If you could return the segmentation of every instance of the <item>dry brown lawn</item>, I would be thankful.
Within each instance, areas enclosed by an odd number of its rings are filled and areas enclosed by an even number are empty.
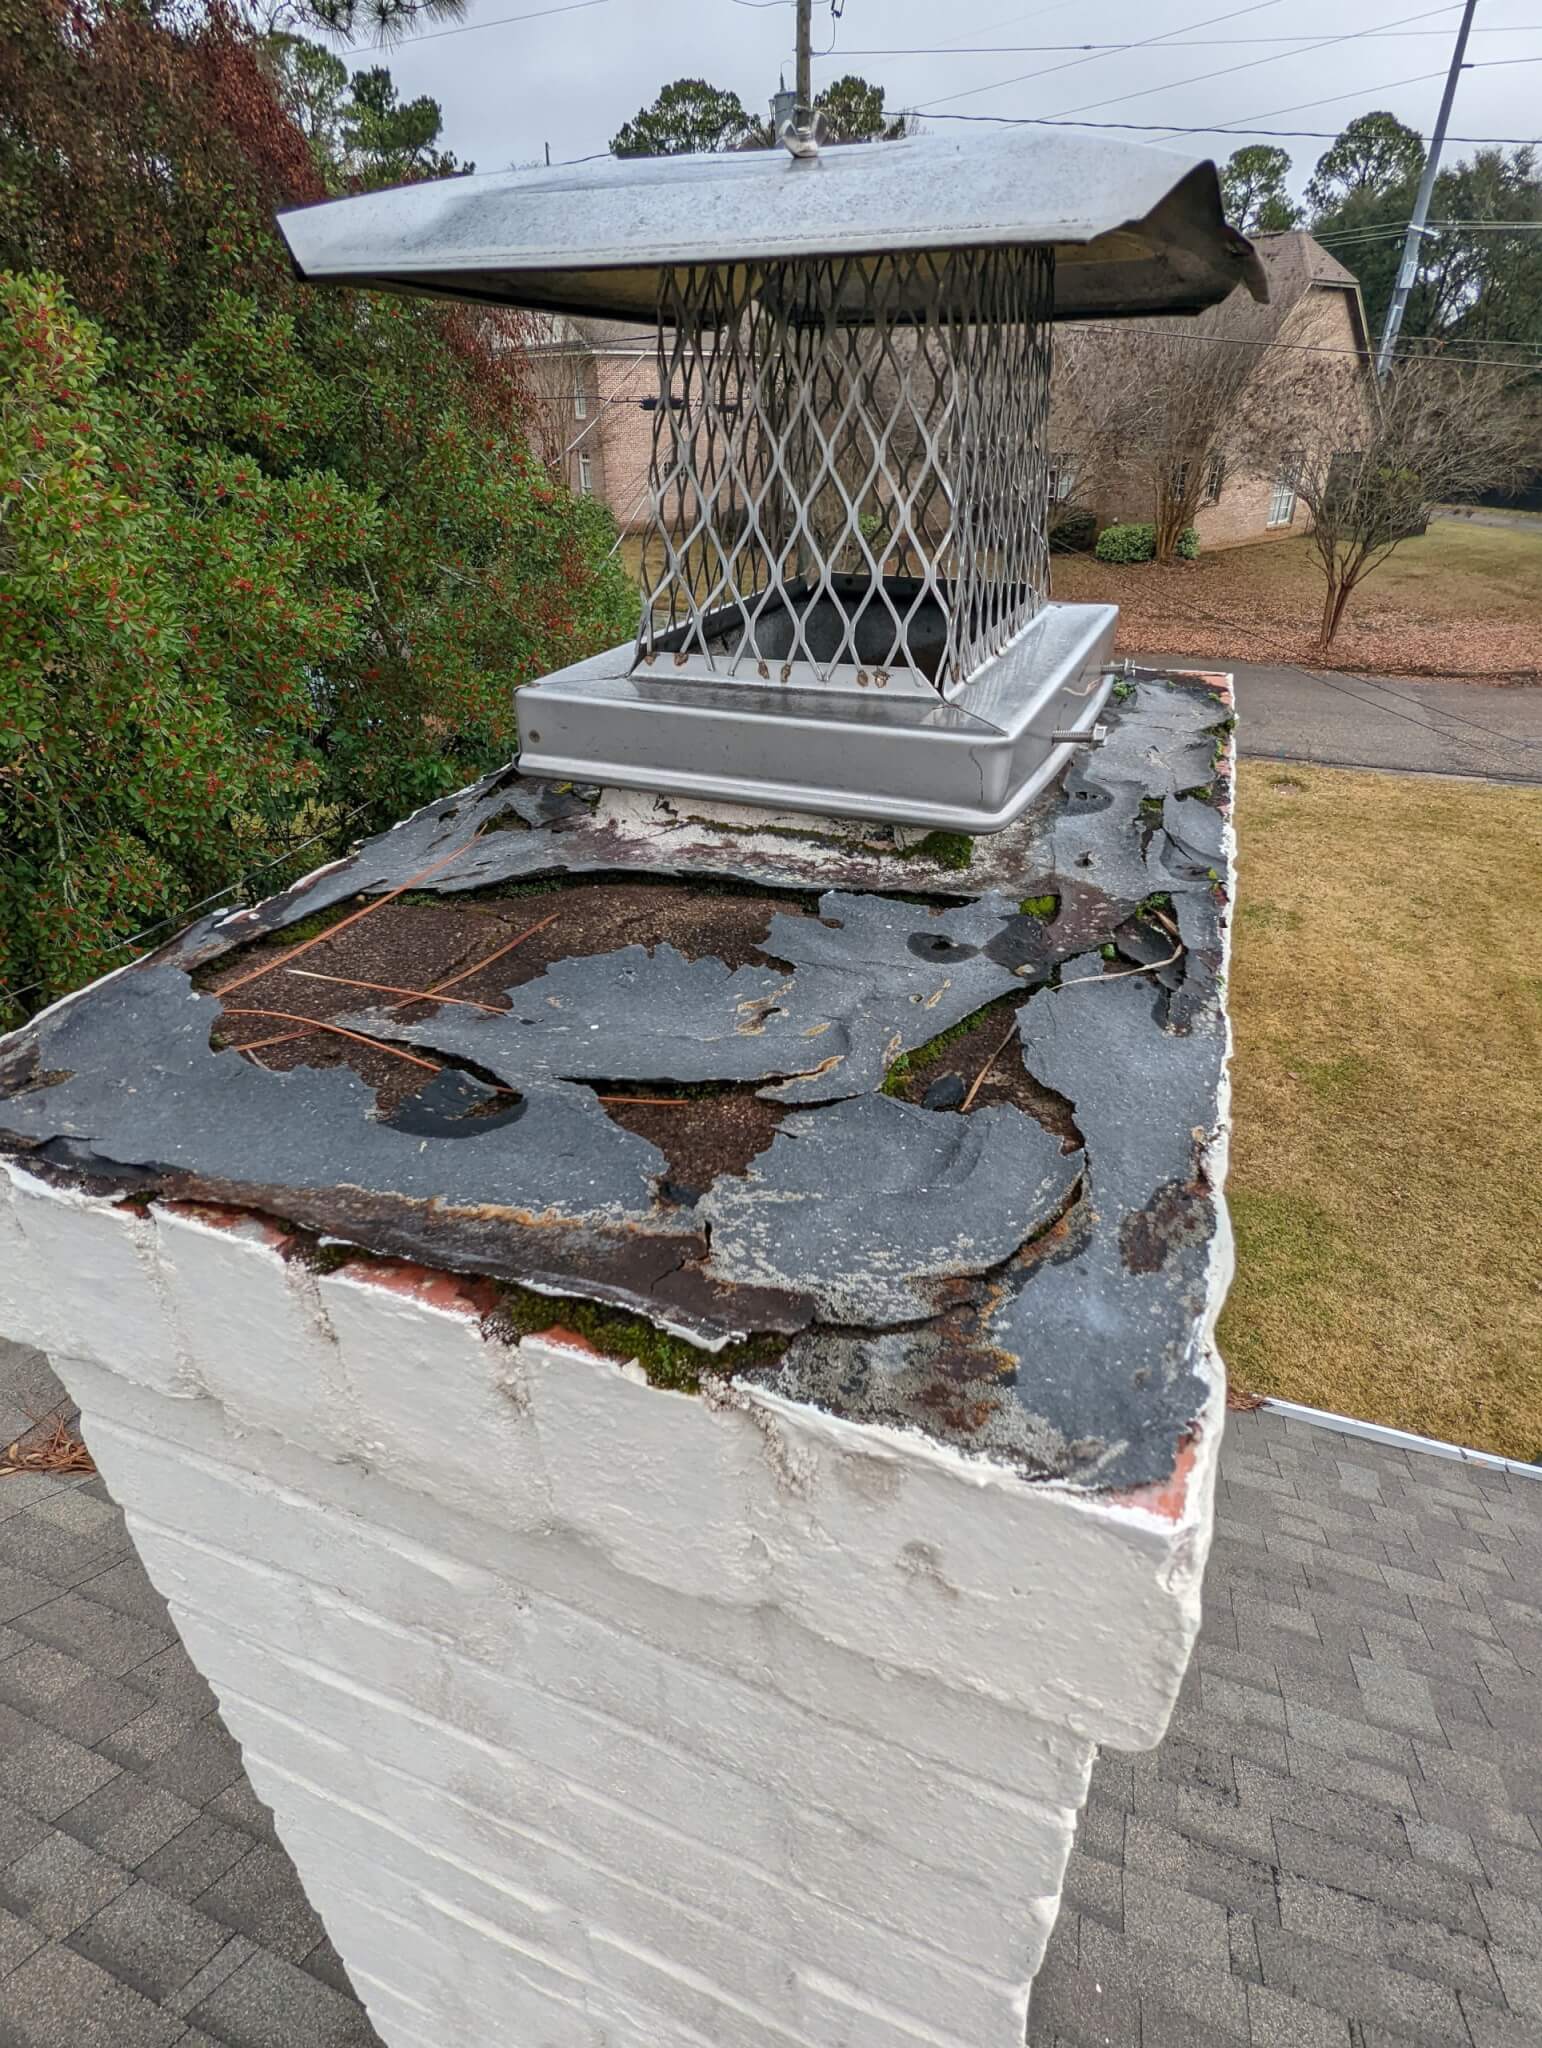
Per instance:
[[[1234,1151],[1229,1192],[1238,1245],[1238,1275],[1220,1330],[1233,1384],[1528,1460],[1542,1460],[1542,874],[1542,790],[1255,763],[1242,766],[1239,791],[1240,883],[1231,994],[1236,1033]]]
[[[1356,591],[1330,658],[1331,667],[1362,672],[1511,681],[1542,681],[1542,520],[1513,528],[1434,520],[1426,536],[1405,542]],[[1119,650],[1323,666],[1314,644],[1324,588],[1305,536],[1203,554],[1195,563],[1114,567],[1085,556],[1053,557],[1054,596],[1066,600],[1115,602],[1121,606]]]

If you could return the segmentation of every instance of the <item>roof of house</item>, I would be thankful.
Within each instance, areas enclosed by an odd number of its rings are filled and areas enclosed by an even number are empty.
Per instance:
[[[1200,1643],[1164,1744],[1140,1756],[1105,1753],[1096,1764],[1052,1944],[1033,1994],[1030,2048],[1132,2048],[1137,2041],[1223,2048],[1530,2042],[1536,2040],[1542,1936],[1542,1716],[1542,1485],[1417,1453],[1391,1451],[1266,1413],[1228,1417]],[[0,1479],[0,1734],[0,2008],[18,2045],[110,2039],[120,2048],[380,2047],[195,1671],[98,1478],[33,1474]],[[0,1340],[0,1439],[64,1398],[41,1356]]]
[[[534,312],[526,316],[532,323],[528,348],[534,354],[593,355],[613,354],[654,355],[658,346],[658,329],[655,321],[613,320],[590,316],[573,316],[557,313]]]
[[[1301,292],[1315,287],[1343,290],[1349,295],[1350,313],[1356,329],[1358,346],[1369,353],[1368,326],[1357,277],[1305,229],[1256,236],[1254,247],[1269,283],[1271,299],[1286,305]]]

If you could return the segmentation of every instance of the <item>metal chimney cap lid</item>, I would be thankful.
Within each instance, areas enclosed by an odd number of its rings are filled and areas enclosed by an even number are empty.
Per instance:
[[[643,159],[606,159],[558,170],[532,169],[419,183],[285,211],[278,220],[302,279],[625,319],[654,318],[660,268],[850,254],[875,257],[920,250],[1039,245],[1058,251],[1054,318],[1099,318],[1200,311],[1243,283],[1261,300],[1268,290],[1253,246],[1225,222],[1214,162],[1062,133],[1009,128],[983,135],[933,135],[826,149],[815,161],[798,163],[781,150]]]

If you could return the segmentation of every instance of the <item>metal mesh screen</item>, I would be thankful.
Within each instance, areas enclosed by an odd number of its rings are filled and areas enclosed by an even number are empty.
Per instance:
[[[858,256],[664,271],[659,308],[660,387],[651,466],[652,523],[644,549],[640,660],[749,679],[825,684],[854,669],[861,683],[908,671],[950,695],[1029,621],[1047,596],[1046,455],[1053,255],[1042,249],[927,251],[873,265]]]

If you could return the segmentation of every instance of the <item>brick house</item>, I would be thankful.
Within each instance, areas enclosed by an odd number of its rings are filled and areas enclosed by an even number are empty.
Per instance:
[[[640,536],[647,523],[647,485],[657,402],[656,335],[630,323],[554,317],[543,325],[530,351],[536,398],[536,439],[575,491],[597,494],[608,504],[623,535]],[[1277,339],[1292,348],[1332,350],[1322,358],[1325,375],[1353,358],[1368,367],[1372,351],[1356,277],[1304,230],[1257,237],[1256,246],[1270,278],[1272,300],[1287,308]],[[1239,545],[1301,532],[1305,517],[1288,476],[1258,474],[1218,458],[1213,463],[1195,522],[1203,548]],[[1093,509],[1100,522],[1150,519],[1149,493],[1137,478],[1112,472],[1093,477],[1079,449],[1076,392],[1058,372],[1051,397],[1051,498]]]
[[[528,350],[534,404],[532,436],[546,461],[562,471],[574,492],[599,496],[610,508],[622,533],[636,533],[644,525],[657,386],[655,334],[628,323],[554,316],[540,322]]]
[[[1254,243],[1269,277],[1272,303],[1285,309],[1274,340],[1298,353],[1289,358],[1292,374],[1311,361],[1309,352],[1322,351],[1320,365],[1323,376],[1343,375],[1346,363],[1367,371],[1373,356],[1357,278],[1306,231],[1259,235]],[[1261,473],[1245,462],[1212,456],[1195,525],[1202,548],[1221,548],[1279,538],[1304,530],[1305,517],[1289,473]],[[1153,517],[1149,480],[1106,466],[1096,475],[1079,445],[1084,433],[1072,371],[1058,371],[1051,391],[1051,499],[1094,511],[1100,526],[1119,520],[1148,521]],[[1251,403],[1267,402],[1268,380],[1251,394]],[[1224,320],[1233,302],[1229,300],[1219,316]]]

